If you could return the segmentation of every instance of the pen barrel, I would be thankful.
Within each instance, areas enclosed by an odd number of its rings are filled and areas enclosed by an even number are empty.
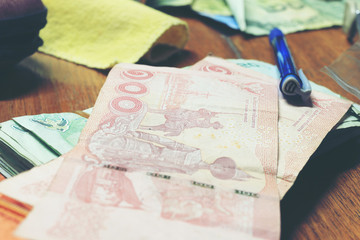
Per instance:
[[[302,86],[301,81],[298,80],[298,78],[296,68],[292,57],[286,41],[285,37],[279,29],[275,28],[270,32],[269,39],[271,46],[272,44],[277,61],[277,63],[281,78],[282,81],[288,77],[289,76],[290,76],[296,79],[300,87]]]

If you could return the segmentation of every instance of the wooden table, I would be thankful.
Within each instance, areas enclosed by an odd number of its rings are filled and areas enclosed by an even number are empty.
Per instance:
[[[356,162],[347,162],[342,155],[334,154],[332,164],[314,165],[313,170],[304,171],[304,173],[281,203],[282,219],[282,239],[360,239],[360,165]],[[1,79],[0,98],[0,122],[22,115],[82,110],[93,106],[100,90],[106,78],[107,71],[99,71],[82,66],[40,53],[36,53],[24,60],[10,73]],[[225,58],[238,58],[255,59],[275,64],[274,56],[267,37],[252,37],[232,31],[221,29],[219,25],[189,16],[179,16],[188,23],[190,32],[190,39],[184,50],[161,65],[181,67],[193,64],[209,54]],[[320,71],[323,66],[328,65],[344,51],[350,47],[345,35],[340,28],[327,29],[289,34],[287,40],[298,67],[303,69],[308,78],[359,104],[360,100],[345,91],[340,87],[329,77]],[[348,152],[358,153],[356,146],[349,146]]]

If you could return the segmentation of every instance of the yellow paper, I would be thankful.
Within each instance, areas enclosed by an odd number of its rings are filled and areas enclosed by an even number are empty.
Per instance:
[[[40,32],[40,36],[43,40],[44,44],[39,51],[70,61],[90,67],[102,69],[109,68],[120,62],[132,63],[136,62],[143,57],[152,62],[158,62],[164,60],[171,55],[177,50],[183,48],[187,41],[188,37],[188,31],[186,23],[177,18],[165,14],[136,2],[128,0],[104,0],[100,1],[90,0],[63,0],[59,1],[49,0],[42,0],[48,9],[47,24],[45,28]]]

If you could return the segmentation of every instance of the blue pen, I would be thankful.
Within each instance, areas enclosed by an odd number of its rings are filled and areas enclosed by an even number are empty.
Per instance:
[[[294,62],[288,47],[284,34],[277,28],[273,28],[269,35],[269,40],[274,50],[277,59],[277,63],[280,74],[280,89],[284,96],[301,96],[303,100],[307,100],[311,93],[311,88],[310,84],[308,80],[301,69],[298,71],[296,70]]]

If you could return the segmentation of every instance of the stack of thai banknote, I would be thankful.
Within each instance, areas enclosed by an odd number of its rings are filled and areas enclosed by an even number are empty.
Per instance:
[[[256,35],[267,35],[275,27],[281,28],[284,33],[288,33],[312,29],[318,29],[338,25],[342,25],[343,19],[345,1],[305,0],[212,0],[145,0],[146,4],[155,8],[188,6],[195,12],[203,16],[222,23],[233,29],[240,30],[249,34]]]
[[[26,116],[18,117],[0,124],[0,173],[7,178],[14,176],[33,167],[46,163],[55,158],[71,150],[77,143],[81,132],[85,125],[87,119],[85,114],[91,112],[91,108],[81,113],[66,113],[44,114],[33,116]]]
[[[314,84],[310,102],[292,105],[278,93],[278,73],[275,66],[254,60],[238,60],[228,61],[213,57],[208,57],[189,68],[183,69],[127,64],[116,65],[110,72],[93,109],[78,113],[45,114],[19,117],[1,124],[1,171],[8,179],[0,182],[1,227],[0,233],[11,237],[14,229],[17,236],[33,239],[113,239],[121,236],[128,239],[159,239],[171,237],[178,239],[280,239],[280,200],[293,184],[300,171],[328,133],[337,129],[360,126],[357,106],[322,87]],[[16,176],[20,172],[36,165],[41,165]]]

